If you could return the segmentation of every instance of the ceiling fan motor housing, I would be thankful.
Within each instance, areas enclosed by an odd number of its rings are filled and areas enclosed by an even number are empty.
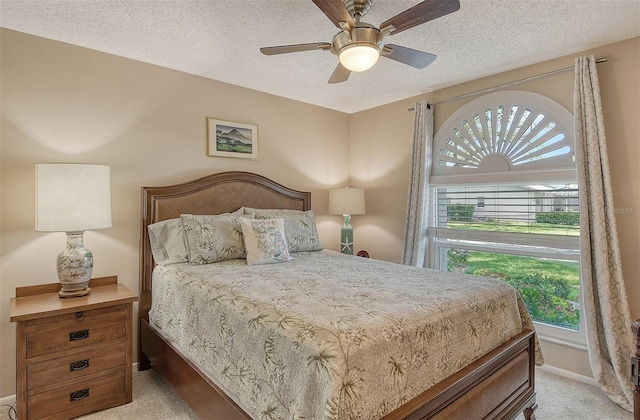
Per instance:
[[[349,31],[342,31],[333,38],[331,51],[339,55],[341,50],[345,48],[357,45],[365,45],[377,49],[380,53],[381,49],[379,44],[382,40],[383,37],[380,31],[372,25],[364,22],[358,22],[354,28]]]

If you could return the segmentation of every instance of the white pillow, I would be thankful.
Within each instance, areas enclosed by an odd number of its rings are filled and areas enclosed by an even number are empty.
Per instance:
[[[180,218],[174,218],[148,225],[148,231],[152,253],[155,263],[164,265],[177,263],[188,262],[188,250],[185,242],[183,226]]]
[[[284,262],[291,260],[284,231],[284,219],[280,217],[276,218],[260,220],[241,217],[239,220],[242,229],[247,256],[247,265],[266,264]]]

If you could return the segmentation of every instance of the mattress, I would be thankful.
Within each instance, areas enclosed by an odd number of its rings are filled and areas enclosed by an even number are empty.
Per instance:
[[[523,301],[511,286],[499,280],[413,267],[326,251],[293,254],[293,260],[284,263],[248,266],[244,259],[204,265],[174,264],[154,268],[152,306],[149,316],[151,324],[254,419],[307,419],[380,418],[524,330],[534,328]],[[542,355],[537,351],[537,363],[542,364]]]

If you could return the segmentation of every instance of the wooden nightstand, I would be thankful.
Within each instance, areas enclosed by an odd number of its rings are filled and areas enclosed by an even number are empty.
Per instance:
[[[107,408],[132,402],[132,307],[138,296],[126,287],[117,283],[117,276],[94,279],[90,280],[91,294],[83,297],[62,299],[58,297],[60,283],[16,288],[16,297],[11,299],[10,320],[17,323],[17,411],[19,419],[67,419]]]

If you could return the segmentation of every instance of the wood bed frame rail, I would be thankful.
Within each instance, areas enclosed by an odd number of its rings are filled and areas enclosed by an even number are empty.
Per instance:
[[[246,172],[223,172],[176,185],[142,188],[140,252],[139,347],[139,371],[154,366],[176,390],[199,417],[229,420],[251,418],[241,408],[194,364],[149,324],[148,314],[151,307],[153,259],[146,226],[161,221],[178,217],[182,214],[217,214],[235,211],[241,207],[310,210],[310,193],[290,189],[262,176]],[[384,417],[386,419],[424,419],[475,418],[513,419],[523,412],[526,420],[535,420],[535,331],[525,330],[519,334]]]

